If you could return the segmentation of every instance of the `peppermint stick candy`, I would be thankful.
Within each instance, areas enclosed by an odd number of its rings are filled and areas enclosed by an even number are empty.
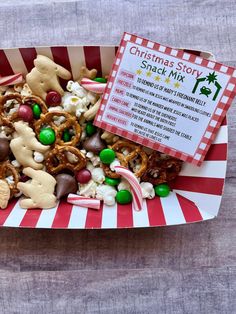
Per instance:
[[[142,208],[143,199],[142,196],[142,190],[140,185],[135,175],[128,169],[122,166],[114,166],[114,168],[115,172],[123,177],[128,181],[131,186],[131,190],[133,197],[133,202],[134,208],[136,211],[140,211]]]
[[[100,200],[86,197],[80,196],[76,194],[69,194],[67,198],[67,202],[72,204],[75,205],[87,208],[91,208],[99,210],[100,209],[100,205],[101,201]]]
[[[106,83],[103,83],[97,82],[87,78],[83,78],[81,81],[81,86],[87,90],[98,94],[103,94],[104,91],[106,86]]]
[[[21,73],[17,73],[19,74],[9,75],[11,76],[0,77],[0,86],[6,86],[18,84],[22,82],[23,82],[23,77]]]

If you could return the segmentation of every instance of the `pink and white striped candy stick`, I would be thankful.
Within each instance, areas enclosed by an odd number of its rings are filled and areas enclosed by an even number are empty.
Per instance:
[[[115,172],[123,177],[128,181],[131,186],[131,190],[133,197],[133,202],[134,208],[136,211],[140,211],[142,208],[143,199],[142,196],[142,190],[140,185],[135,175],[128,169],[122,166],[114,166],[114,168]]]
[[[22,81],[23,83],[23,75],[20,73],[12,75],[9,76],[1,77],[0,78],[0,86],[7,86],[21,83]]]
[[[75,205],[83,207],[96,209],[98,210],[100,209],[100,205],[101,201],[100,200],[87,197],[80,196],[76,194],[69,194],[67,198],[67,202],[72,204]]]
[[[87,90],[98,94],[103,94],[106,86],[106,83],[103,83],[97,82],[87,78],[83,78],[81,81],[81,86]]]

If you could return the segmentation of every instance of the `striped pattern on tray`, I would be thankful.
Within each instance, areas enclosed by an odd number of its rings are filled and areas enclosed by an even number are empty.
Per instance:
[[[133,210],[131,205],[118,205],[111,207],[103,205],[99,211],[84,208],[72,205],[63,200],[55,208],[47,210],[25,210],[20,208],[17,200],[13,200],[9,205],[7,209],[0,211],[0,226],[11,227],[48,228],[81,229],[129,228],[174,225],[196,222],[214,218],[217,214],[220,206],[223,190],[226,171],[227,157],[227,142],[228,142],[226,121],[224,120],[216,137],[208,152],[204,162],[200,168],[189,164],[185,164],[179,176],[172,184],[173,192],[166,198],[156,198],[144,202],[142,211],[138,212]],[[70,47],[46,47],[11,49],[0,50],[0,76],[5,76],[20,72],[26,75],[33,67],[33,61],[37,54],[42,54],[51,58],[71,71],[74,79],[78,78],[80,67],[86,63],[86,67],[98,69],[98,75],[105,75],[109,74],[115,55],[117,47],[100,46],[72,46]],[[203,56],[212,58],[212,55],[206,53],[194,52],[199,55],[204,54]]]

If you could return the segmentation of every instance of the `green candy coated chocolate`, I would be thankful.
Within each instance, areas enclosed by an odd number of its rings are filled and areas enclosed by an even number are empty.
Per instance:
[[[88,122],[85,129],[87,135],[90,136],[96,133],[97,128],[91,123],[93,122]]]
[[[116,195],[116,199],[117,203],[122,204],[127,204],[132,202],[132,194],[127,190],[122,190],[118,191]]]
[[[63,133],[63,141],[65,142],[69,142],[71,139],[71,133],[70,135],[69,130],[66,129]]]
[[[163,183],[163,184],[156,185],[154,188],[155,192],[156,195],[161,197],[165,197],[169,195],[170,191],[170,186],[169,188],[168,184]]]
[[[107,148],[105,149],[104,149],[100,152],[99,156],[101,161],[105,164],[109,164],[113,162],[115,158],[116,155],[115,154],[114,150]]]
[[[113,178],[105,177],[105,183],[111,186],[115,186],[119,184],[120,183],[120,179]]]
[[[41,130],[39,136],[39,140],[42,144],[46,145],[50,145],[54,143],[56,139],[55,133],[53,129],[49,128],[45,128]]]
[[[41,110],[40,106],[36,103],[34,104],[33,105],[33,109],[32,107],[34,117],[35,119],[39,119],[42,111]]]
[[[100,77],[98,77],[94,79],[94,81],[102,83],[107,83],[107,79]]]

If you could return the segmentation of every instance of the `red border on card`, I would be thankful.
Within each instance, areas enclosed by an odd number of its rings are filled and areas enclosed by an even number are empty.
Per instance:
[[[128,33],[124,33],[118,50],[116,56],[100,106],[94,122],[95,125],[110,132],[118,135],[130,140],[180,159],[191,163],[200,166],[203,161],[210,146],[215,137],[220,126],[231,104],[236,93],[236,71],[233,67],[229,67],[217,62],[200,57],[182,50],[171,48]],[[170,55],[176,58],[190,62],[228,75],[230,78],[218,104],[214,112],[202,138],[194,155],[189,155],[162,144],[156,142],[120,128],[103,121],[102,117],[109,97],[109,94],[111,90],[120,66],[124,51],[128,42],[155,50],[163,54]]]

